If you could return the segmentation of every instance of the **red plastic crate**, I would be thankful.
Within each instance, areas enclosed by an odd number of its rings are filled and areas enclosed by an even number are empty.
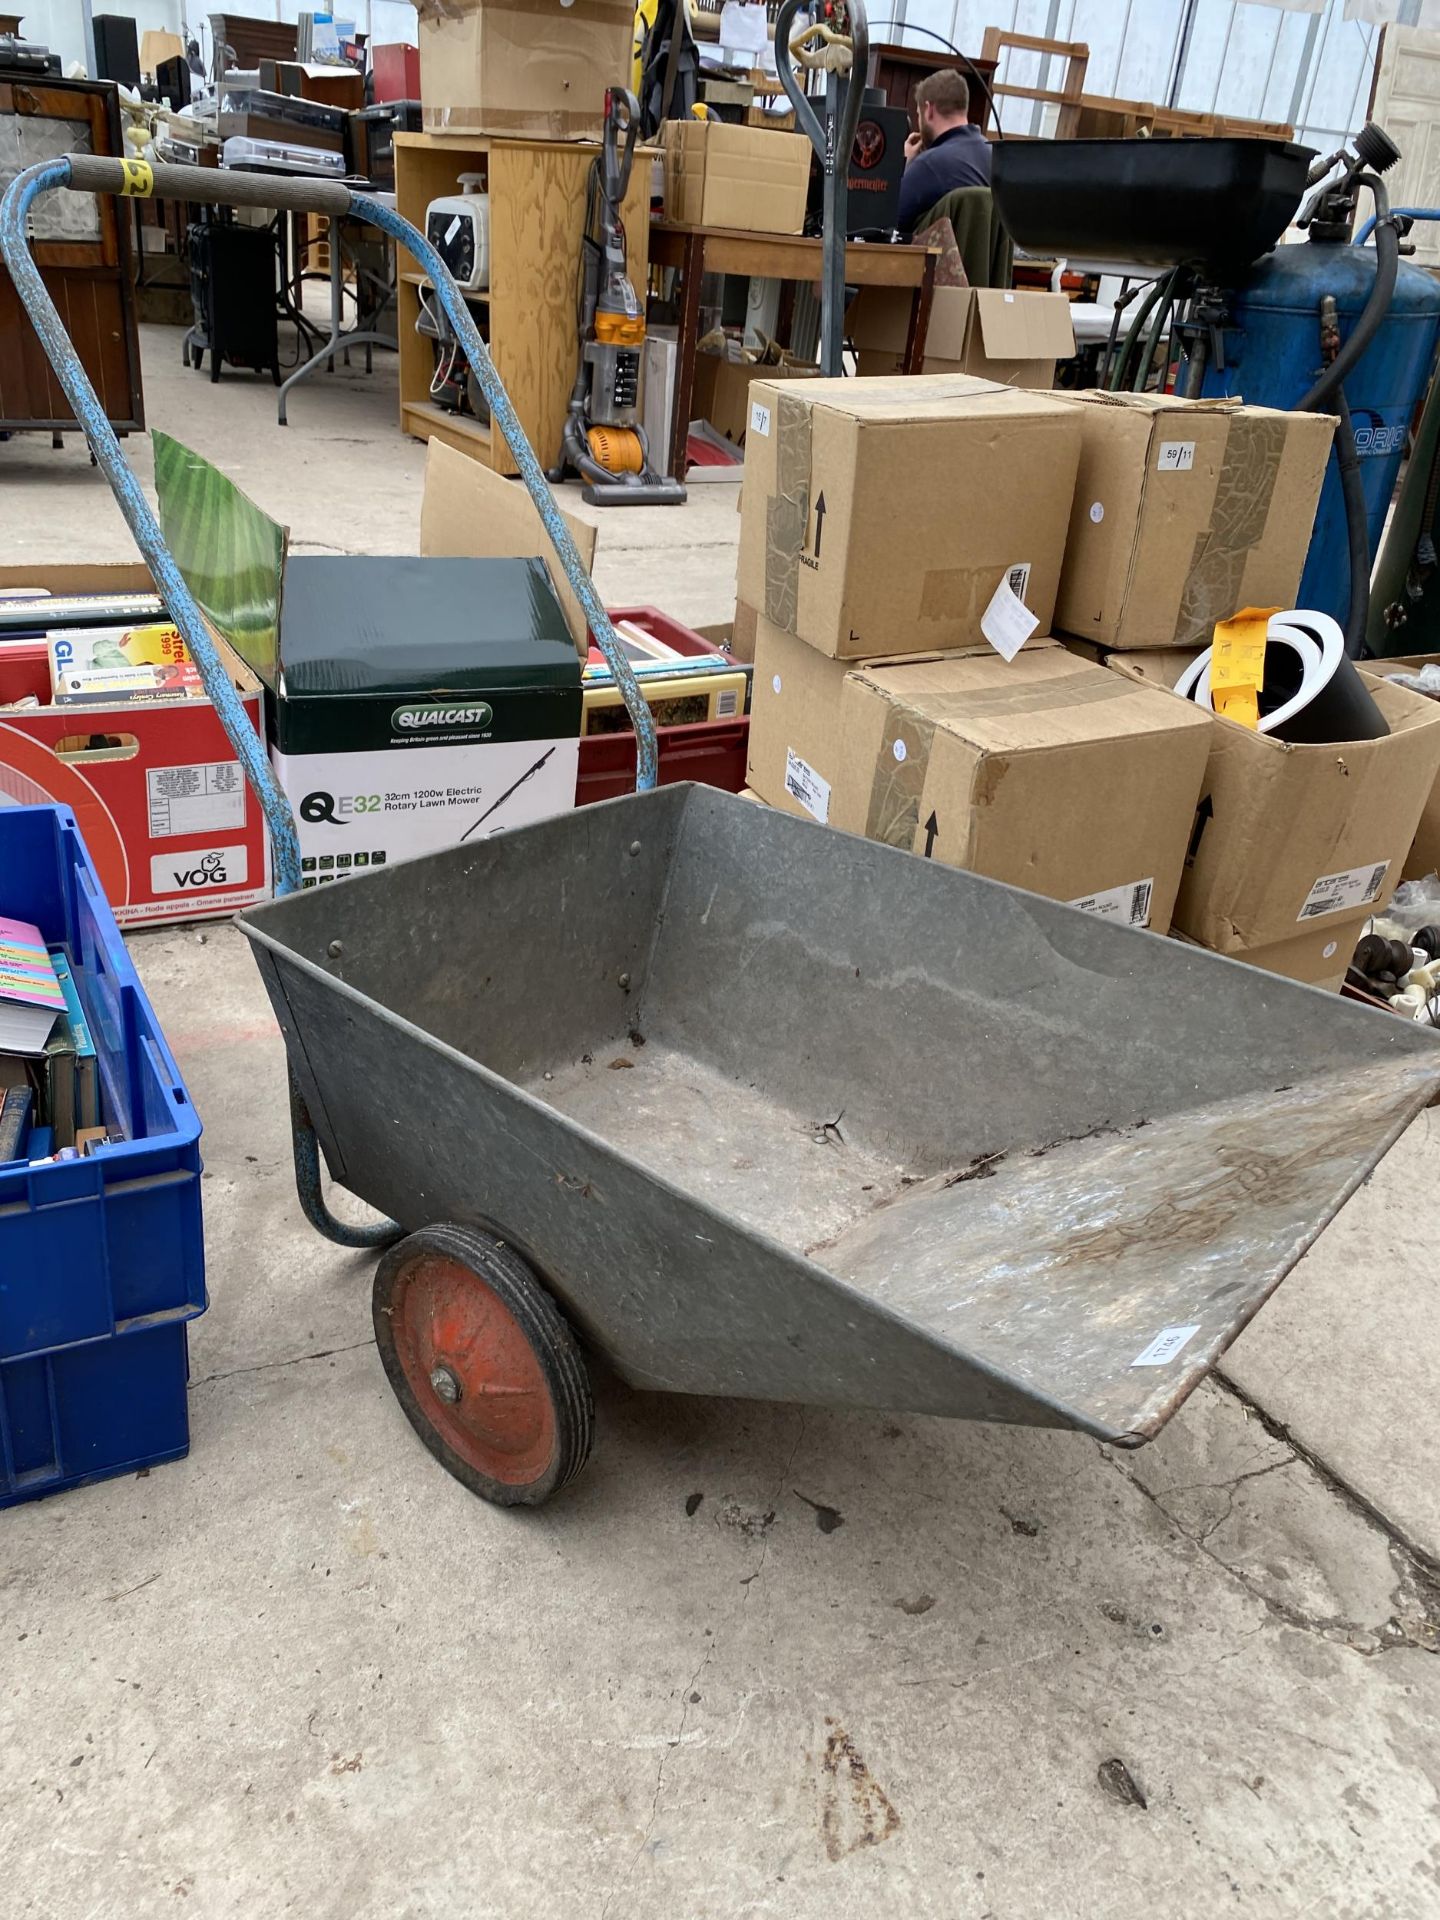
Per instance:
[[[749,718],[743,715],[737,719],[658,729],[658,785],[695,781],[738,793],[746,783]],[[587,735],[580,742],[576,805],[583,805],[633,792],[636,778],[636,750],[633,732]]]
[[[657,729],[659,785],[693,781],[738,793],[746,783],[749,716]],[[587,735],[581,738],[576,805],[586,805],[634,791],[637,755],[632,732]],[[688,656],[722,654],[727,660],[732,657],[674,618],[651,605],[610,609],[613,621],[630,620],[643,625],[678,652]]]

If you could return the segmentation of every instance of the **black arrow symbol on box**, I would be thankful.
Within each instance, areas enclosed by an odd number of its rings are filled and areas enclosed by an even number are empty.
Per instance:
[[[938,832],[938,819],[934,810],[924,825],[926,840],[923,857],[928,858],[932,857],[934,843]]]
[[[1202,800],[1197,808],[1185,860],[1186,866],[1192,866],[1198,853],[1207,824],[1213,817],[1214,810],[1212,798],[1207,794]]]
[[[815,557],[818,561],[820,556],[823,531],[823,521],[827,510],[824,494],[822,490],[816,501],[816,520],[814,550]]]

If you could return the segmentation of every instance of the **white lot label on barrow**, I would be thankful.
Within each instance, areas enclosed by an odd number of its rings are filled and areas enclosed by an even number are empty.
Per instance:
[[[1198,1324],[1169,1327],[1161,1331],[1131,1364],[1131,1368],[1164,1366],[1174,1360],[1200,1329]]]
[[[1342,909],[1369,904],[1377,898],[1382,888],[1389,866],[1388,862],[1359,867],[1317,878],[1308,893],[1297,920],[1303,922]]]
[[[785,784],[786,791],[820,823],[827,823],[831,794],[831,785],[791,749],[787,749]]]
[[[980,619],[981,633],[1007,661],[1012,661],[1038,626],[1038,617],[1024,604],[1023,595],[1029,583],[1030,567],[1028,563],[1009,568]]]
[[[1154,879],[1149,879],[1098,892],[1072,900],[1067,904],[1102,918],[1114,919],[1133,927],[1148,926]]]
[[[204,895],[216,890],[244,885],[248,877],[247,851],[244,845],[230,845],[219,847],[181,850],[169,855],[153,856],[151,862],[151,891],[157,895],[181,893]]]
[[[1187,441],[1164,441],[1159,444],[1156,465],[1157,472],[1178,472],[1191,470],[1194,464],[1195,443]]]
[[[769,437],[771,422],[771,408],[755,400],[751,405],[749,426],[751,431],[762,437]]]
[[[151,839],[197,833],[215,834],[245,827],[245,776],[237,761],[146,769],[149,833]]]

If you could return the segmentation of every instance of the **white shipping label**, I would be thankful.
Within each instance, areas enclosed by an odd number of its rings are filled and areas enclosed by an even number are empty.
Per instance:
[[[1070,901],[1071,906],[1103,918],[1114,919],[1133,927],[1148,927],[1154,882],[1152,878],[1102,891]]]
[[[248,880],[247,850],[243,844],[217,847],[179,850],[173,854],[153,856],[151,860],[151,891],[156,894],[184,894],[206,895],[219,890],[243,886]]]
[[[1198,1324],[1163,1329],[1131,1364],[1131,1368],[1164,1366],[1175,1359],[1200,1329]]]
[[[237,761],[146,769],[149,833],[151,839],[198,833],[218,833],[245,827],[245,776]]]
[[[771,422],[771,409],[757,400],[751,403],[749,426],[751,431],[762,437],[769,437]]]
[[[1160,443],[1157,456],[1156,467],[1157,472],[1178,472],[1191,470],[1194,465],[1195,443],[1186,441],[1165,441]]]
[[[831,785],[791,749],[787,749],[785,781],[786,791],[820,823],[827,823],[831,794]]]
[[[1038,617],[1025,605],[1021,596],[1028,583],[1030,569],[1028,565],[1009,568],[980,619],[981,632],[990,644],[1008,661],[1013,659],[1038,626]]]
[[[1296,921],[1303,922],[1335,911],[1370,904],[1380,894],[1390,862],[1368,865],[1317,878],[1308,893]]]

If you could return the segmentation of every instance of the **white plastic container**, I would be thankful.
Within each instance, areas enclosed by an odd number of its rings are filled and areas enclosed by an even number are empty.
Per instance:
[[[465,291],[483,291],[489,287],[489,194],[483,191],[484,175],[460,174],[461,194],[440,197],[430,202],[426,210],[425,235],[441,256],[458,286]]]

